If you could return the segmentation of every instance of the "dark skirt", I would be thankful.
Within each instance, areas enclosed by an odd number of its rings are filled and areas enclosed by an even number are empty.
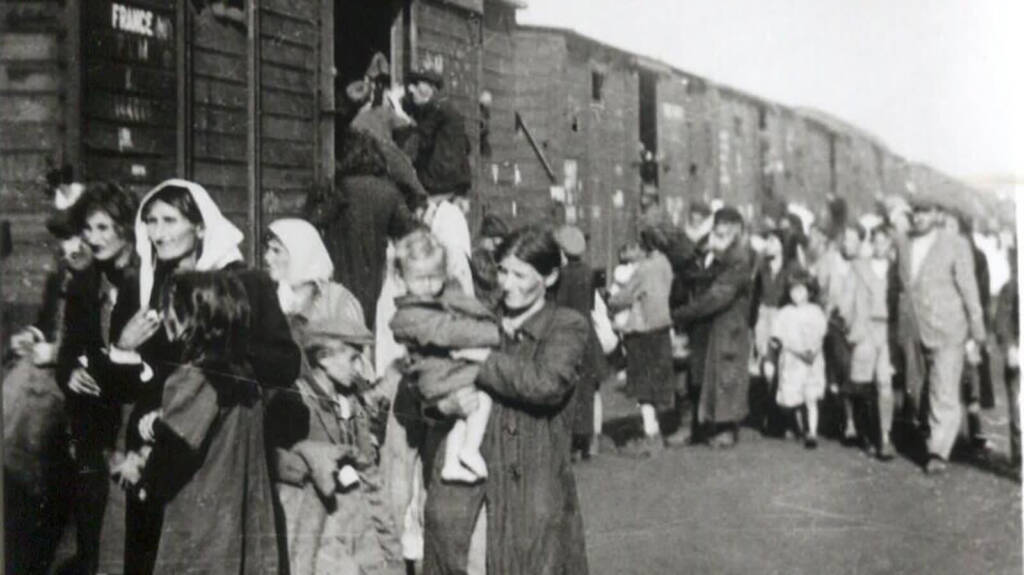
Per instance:
[[[594,426],[594,396],[600,384],[608,375],[609,369],[596,333],[592,325],[589,331],[587,346],[580,372],[580,378],[575,389],[574,401],[573,434],[579,436],[589,436],[593,434]]]
[[[626,334],[623,339],[627,356],[627,383],[626,390],[628,394],[641,404],[651,404],[660,409],[669,409],[674,406],[675,394],[675,381],[669,327],[651,332]]]

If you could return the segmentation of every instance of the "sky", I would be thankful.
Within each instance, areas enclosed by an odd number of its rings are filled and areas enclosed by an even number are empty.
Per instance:
[[[822,110],[878,136],[893,152],[961,178],[999,173],[1024,177],[1024,1],[1012,0],[527,0],[529,6],[519,13],[519,22],[564,27],[610,44],[668,62],[681,69],[789,106],[805,106]]]

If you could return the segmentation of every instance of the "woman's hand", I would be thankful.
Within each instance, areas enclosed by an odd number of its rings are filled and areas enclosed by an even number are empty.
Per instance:
[[[452,351],[450,355],[454,359],[469,361],[475,363],[483,363],[488,359],[491,352],[491,348],[466,348]]]
[[[155,439],[154,424],[162,415],[162,410],[154,410],[144,415],[140,420],[138,426],[139,433],[143,440],[147,442],[153,442]]]
[[[77,394],[99,397],[101,393],[101,389],[92,376],[87,372],[85,368],[77,368],[72,373],[68,384],[71,391]]]
[[[438,411],[447,416],[459,418],[464,418],[478,409],[479,405],[479,400],[478,391],[471,387],[467,387],[458,390],[441,400],[437,405]]]
[[[124,328],[120,336],[116,345],[120,349],[126,351],[134,351],[153,336],[161,328],[161,319],[159,313],[143,308],[138,311],[129,321]]]

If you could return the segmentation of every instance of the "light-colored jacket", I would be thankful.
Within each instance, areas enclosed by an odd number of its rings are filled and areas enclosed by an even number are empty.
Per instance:
[[[931,349],[943,347],[963,345],[969,337],[978,341],[985,340],[985,332],[972,251],[967,241],[962,237],[946,230],[940,229],[934,232],[937,236],[921,264],[916,276],[911,277],[911,242],[909,238],[898,238],[899,258],[899,275],[901,282],[901,297],[908,298],[916,335],[924,346]]]
[[[636,269],[629,281],[623,289],[611,297],[609,305],[614,309],[630,308],[630,317],[623,330],[626,333],[645,333],[667,328],[671,325],[671,319],[669,305],[669,295],[672,282],[672,270],[668,259],[660,252],[653,252],[651,256],[637,263]]]
[[[870,336],[872,322],[887,323],[889,318],[888,300],[889,292],[889,282],[888,269],[885,276],[879,277],[873,268],[871,259],[864,258],[853,261],[851,271],[843,285],[837,308],[847,327],[847,340],[852,344],[860,343]]]

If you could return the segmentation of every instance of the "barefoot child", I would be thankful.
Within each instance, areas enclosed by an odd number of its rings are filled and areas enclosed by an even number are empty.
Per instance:
[[[805,406],[806,418],[804,428],[806,448],[811,449],[817,447],[818,403],[824,396],[825,382],[823,344],[828,322],[821,308],[810,302],[811,276],[802,270],[796,270],[788,277],[788,291],[790,302],[779,311],[773,323],[771,334],[777,364],[778,386],[776,401],[780,407],[792,410]]]
[[[456,284],[447,280],[445,250],[427,230],[418,230],[403,238],[397,246],[397,265],[407,295],[396,298],[397,311],[390,325],[397,341],[409,346],[411,359],[409,371],[415,379],[415,385],[427,405],[433,406],[453,392],[473,386],[480,366],[451,358],[450,353],[457,350],[499,346],[500,335],[496,318],[483,304],[461,292]],[[489,416],[492,401],[484,392],[479,394],[479,409],[464,420],[457,420],[447,438],[444,465],[440,476],[446,481],[473,483],[487,477],[487,468],[480,449]]]

